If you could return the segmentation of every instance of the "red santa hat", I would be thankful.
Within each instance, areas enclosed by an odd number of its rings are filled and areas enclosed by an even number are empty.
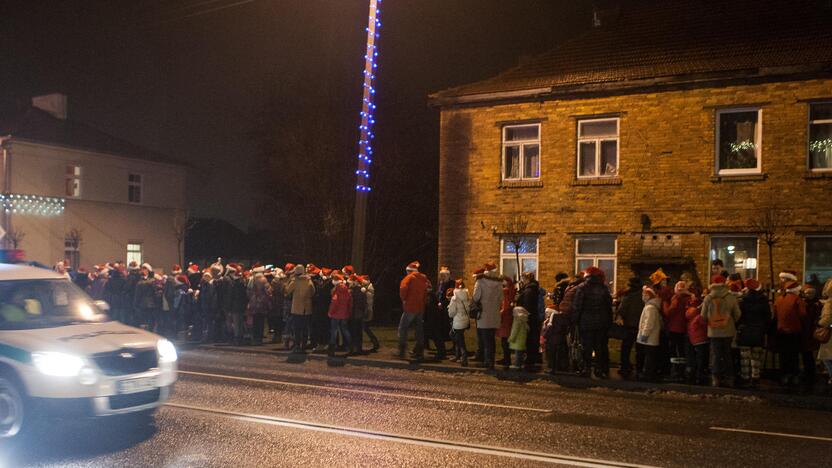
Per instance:
[[[294,269],[296,265],[293,263],[287,263],[283,269],[287,274],[292,272]]]
[[[320,269],[315,265],[310,263],[307,267],[307,273],[314,276],[319,274],[321,273],[321,269]]]
[[[793,270],[785,270],[780,273],[779,274],[779,278],[783,281],[797,281],[797,273]]]
[[[406,266],[406,271],[410,272],[414,272],[418,271],[420,267],[420,263],[418,261],[414,261],[410,263]]]
[[[485,269],[481,267],[480,267],[473,272],[473,276],[475,277],[483,275],[485,273]]]
[[[496,264],[492,262],[489,262],[485,264],[484,267],[485,272],[493,272],[497,270],[497,266]]]
[[[350,275],[355,273],[354,267],[351,265],[347,265],[342,268],[342,272],[346,275]]]
[[[197,273],[200,271],[200,267],[197,264],[191,263],[188,268],[189,272],[192,273]]]
[[[323,276],[327,277],[331,275],[333,270],[325,267],[321,269],[321,272]]]
[[[342,275],[338,274],[334,274],[332,278],[332,282],[334,285],[338,285],[342,283],[343,283],[344,279]]]
[[[642,286],[642,294],[652,299],[658,297],[656,291],[650,287],[646,286]]]
[[[761,289],[761,285],[756,279],[750,278],[745,281],[745,287],[750,290],[753,290],[758,291]]]
[[[720,274],[716,274],[711,277],[711,286],[725,284],[726,280],[726,278]]]
[[[687,292],[688,290],[687,284],[683,281],[680,281],[675,284],[674,288],[674,292],[676,293],[683,292]]]
[[[182,267],[178,264],[174,264],[171,269],[171,273],[175,275],[182,273]]]

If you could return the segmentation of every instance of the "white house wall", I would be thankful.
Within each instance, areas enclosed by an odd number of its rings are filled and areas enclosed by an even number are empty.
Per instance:
[[[81,230],[80,265],[88,268],[97,263],[126,259],[127,243],[142,243],[144,260],[159,268],[168,268],[178,261],[177,245],[173,230],[173,224],[177,211],[184,208],[184,187],[186,176],[184,167],[105,155],[67,148],[17,141],[12,147],[11,186],[9,192],[14,193],[64,197],[66,165],[82,166],[81,197],[67,198],[65,214],[52,218],[12,213],[11,226],[24,232],[26,236],[21,245],[28,259],[51,265],[64,257],[64,239],[67,232],[74,228]],[[142,174],[142,204],[128,204],[128,177],[130,173]]]

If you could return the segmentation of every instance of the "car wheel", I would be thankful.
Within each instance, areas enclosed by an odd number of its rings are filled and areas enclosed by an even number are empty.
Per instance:
[[[27,424],[29,417],[26,406],[26,397],[16,379],[10,378],[6,375],[0,375],[0,439],[12,439],[19,435]]]

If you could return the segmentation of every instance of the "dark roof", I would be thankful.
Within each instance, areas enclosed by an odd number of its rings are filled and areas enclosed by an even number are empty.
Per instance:
[[[490,79],[445,90],[431,95],[432,104],[444,105],[479,100],[471,96],[498,93],[504,96],[481,97],[483,101],[506,99],[535,94],[545,95],[603,91],[685,82],[699,82],[723,78],[769,77],[811,72],[832,73],[832,8],[827,0],[632,0],[622,1],[616,17],[607,25],[590,30],[561,44],[554,49]]]
[[[38,143],[50,144],[118,156],[168,164],[185,165],[184,163],[166,155],[157,153],[130,142],[110,135],[89,125],[69,119],[60,119],[41,109],[34,107],[27,107],[21,110],[0,117],[0,135],[17,138]]]

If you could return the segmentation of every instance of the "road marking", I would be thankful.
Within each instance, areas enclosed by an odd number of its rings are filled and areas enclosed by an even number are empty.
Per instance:
[[[795,434],[752,430],[721,427],[710,427],[709,430],[719,431],[743,433],[772,436],[803,439],[828,442],[832,442],[832,438],[828,437],[815,436]]]
[[[262,415],[242,413],[166,402],[165,406],[192,411],[210,413],[237,420],[319,432],[330,433],[361,438],[409,444],[435,448],[524,460],[592,468],[653,468],[646,465],[632,464],[598,459],[586,458],[492,446],[480,445],[437,439],[426,438],[340,426]]]
[[[539,413],[551,413],[551,410],[539,408],[517,406],[461,400],[427,397],[412,395],[368,390],[364,390],[322,385],[305,384],[301,383],[277,380],[255,378],[218,374],[178,370],[180,374],[250,382],[321,390],[395,398],[446,403],[482,407],[497,408]]]

